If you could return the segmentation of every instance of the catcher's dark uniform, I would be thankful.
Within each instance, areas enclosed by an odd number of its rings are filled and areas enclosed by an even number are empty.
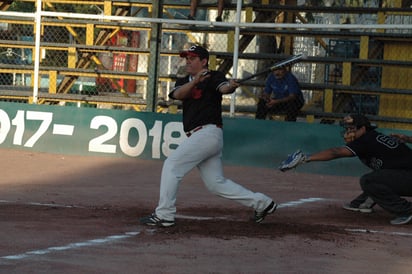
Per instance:
[[[359,204],[369,196],[380,206],[384,209],[399,216],[403,216],[412,214],[412,203],[400,196],[412,196],[412,150],[404,143],[399,142],[397,138],[382,134],[374,130],[370,130],[360,137],[345,146],[354,153],[362,162],[374,171],[364,175],[360,179],[360,184],[364,193],[351,202],[354,204]]]

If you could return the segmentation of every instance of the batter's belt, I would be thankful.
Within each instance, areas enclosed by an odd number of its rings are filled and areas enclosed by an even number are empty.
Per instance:
[[[223,125],[213,124],[208,124],[204,125],[196,127],[193,129],[187,132],[185,132],[186,136],[189,137],[195,132],[198,131],[207,126],[214,125],[219,128],[223,128]]]

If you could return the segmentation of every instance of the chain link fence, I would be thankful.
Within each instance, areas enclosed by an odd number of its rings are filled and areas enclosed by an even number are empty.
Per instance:
[[[411,27],[412,9],[401,1],[387,1],[383,3],[376,1],[350,2],[324,1],[323,6],[316,6],[311,2],[298,1],[294,5],[282,6],[282,2],[243,1],[242,9],[238,9],[235,1],[226,1],[222,22],[215,22],[217,11],[217,1],[200,1],[195,21],[188,20],[190,0],[164,1],[162,6],[145,0],[115,1],[41,1],[40,47],[39,56],[35,56],[36,42],[36,1],[2,1],[0,23],[0,99],[6,101],[86,107],[129,109],[175,113],[180,111],[180,103],[171,101],[167,95],[177,78],[185,75],[185,60],[179,57],[179,51],[197,43],[206,47],[211,51],[210,68],[222,71],[230,78],[244,78],[259,72],[292,55],[305,54],[307,58],[287,68],[297,78],[305,102],[297,112],[297,121],[312,121],[316,119],[328,124],[350,112],[364,113],[384,126],[410,128],[412,88],[409,80],[412,75]],[[259,99],[272,72],[244,82],[234,95],[224,95],[224,113],[231,116],[256,118]],[[287,107],[284,111],[265,116],[265,119],[289,120]],[[37,75],[38,79],[38,93],[33,92]],[[35,72],[37,60],[39,65],[38,75]]]

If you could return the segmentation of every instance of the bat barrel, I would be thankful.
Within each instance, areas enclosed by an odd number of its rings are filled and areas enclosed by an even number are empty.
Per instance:
[[[299,54],[288,58],[275,64],[268,69],[264,71],[257,73],[251,75],[242,79],[236,81],[239,83],[241,83],[251,79],[255,77],[269,72],[278,68],[293,64],[307,57],[303,54]]]

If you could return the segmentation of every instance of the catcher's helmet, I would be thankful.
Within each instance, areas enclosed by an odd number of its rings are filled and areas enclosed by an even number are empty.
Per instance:
[[[372,130],[376,128],[377,128],[376,125],[370,123],[369,119],[364,115],[360,114],[351,114],[343,118],[343,121],[339,122],[341,123],[339,124],[345,128],[353,127],[360,128],[364,126],[365,126],[366,130]]]

